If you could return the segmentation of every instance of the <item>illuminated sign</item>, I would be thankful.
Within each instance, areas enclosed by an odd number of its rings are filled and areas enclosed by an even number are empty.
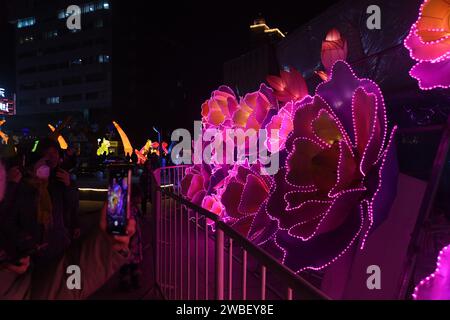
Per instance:
[[[8,99],[7,100],[5,91],[6,92],[4,88],[0,88],[0,115],[15,115],[15,101],[10,99]]]

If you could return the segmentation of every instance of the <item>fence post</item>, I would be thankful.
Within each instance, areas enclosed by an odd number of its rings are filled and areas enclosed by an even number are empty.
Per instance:
[[[224,300],[224,232],[220,228],[220,227],[216,225],[216,245],[215,252],[216,250],[215,261],[215,270],[216,276],[215,274],[216,288],[216,300]]]
[[[160,215],[161,205],[161,195],[159,187],[159,183],[155,177],[155,173],[152,171],[150,176],[151,182],[151,199],[152,203],[151,214],[151,218],[153,221],[153,245],[156,250],[153,252],[156,270],[156,280],[158,285],[160,285],[161,273],[160,267],[161,253],[161,236],[160,227],[161,219]]]

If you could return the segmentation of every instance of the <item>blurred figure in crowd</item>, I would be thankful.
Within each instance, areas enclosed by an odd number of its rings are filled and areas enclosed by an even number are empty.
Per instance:
[[[143,216],[140,208],[142,201],[142,193],[138,184],[133,184],[131,190],[131,195],[130,212],[131,216],[136,222],[136,231],[130,242],[130,256],[127,264],[124,265],[120,270],[120,290],[127,291],[131,289],[140,289],[140,279],[141,275],[140,264],[143,260],[143,255],[142,234],[141,229]]]
[[[76,165],[76,156],[74,151],[69,148],[63,155],[58,143],[51,139],[44,139],[40,141],[36,152],[38,156],[46,159],[50,170],[50,175],[48,181],[48,190],[51,199],[53,214],[60,232],[66,229],[69,233],[69,238],[76,239],[80,236],[79,219],[78,213],[79,205],[79,193],[76,183],[71,178],[69,171],[73,169]]]
[[[154,170],[158,168],[158,158],[155,154],[151,154],[146,162],[145,162],[142,175],[140,177],[139,183],[142,193],[142,202],[141,206],[142,214],[145,215],[147,214],[147,201],[151,200],[151,196],[153,177]]]

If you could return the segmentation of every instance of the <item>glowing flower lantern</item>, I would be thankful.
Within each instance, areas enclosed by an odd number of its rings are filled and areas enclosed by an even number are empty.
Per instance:
[[[268,76],[266,80],[269,84],[275,91],[275,96],[280,102],[284,102],[297,101],[301,100],[308,95],[308,91],[305,79],[303,77],[295,68],[290,68],[290,71],[286,71],[282,70],[280,73],[280,77],[274,76]]]
[[[224,150],[226,150],[226,145],[232,142],[226,131],[228,129],[242,129],[247,135],[251,132],[246,130],[255,130],[253,133],[257,135],[257,130],[263,129],[272,115],[277,111],[278,103],[274,95],[273,90],[264,84],[262,84],[258,91],[252,92],[239,99],[239,104],[236,97],[229,87],[221,86],[218,90],[214,91],[210,99],[202,105],[202,122],[204,130],[216,129],[215,136],[208,142],[201,144],[204,149],[215,142],[219,139],[223,142]],[[223,159],[218,159],[219,155],[214,148],[211,161],[216,164],[223,164],[226,160],[226,156],[223,152]],[[247,156],[248,145],[243,144],[236,146],[240,153],[243,151]]]
[[[181,194],[191,201],[193,204],[201,205],[203,200],[206,195],[210,182],[210,174],[205,166],[196,165],[186,169],[186,173],[184,177],[181,182]]]
[[[248,236],[251,225],[256,215],[262,207],[268,197],[272,181],[272,177],[260,175],[259,165],[250,166],[247,164],[243,165],[236,165],[229,171],[229,175],[226,179],[224,186],[220,193],[221,195],[221,200],[226,212],[226,220],[245,236]]]
[[[325,39],[322,43],[321,56],[322,63],[326,71],[317,71],[316,73],[321,79],[325,81],[328,79],[328,75],[332,67],[336,61],[341,60],[346,60],[348,53],[348,47],[346,39],[342,37],[340,33],[337,29],[333,28],[327,34]]]
[[[205,196],[202,202],[201,207],[202,207],[212,213],[220,217],[222,215],[223,211],[223,207],[220,201],[217,197],[217,196],[212,195],[214,196]],[[209,225],[213,225],[213,221],[209,219],[207,219],[208,226]]]
[[[234,113],[238,107],[238,102],[236,97],[233,91],[229,87],[225,86],[221,86],[218,90],[216,90],[212,93],[211,98],[206,101],[202,106],[202,121],[205,128],[212,127],[227,126],[231,126],[232,118]]]
[[[297,108],[300,103],[289,102],[282,108],[279,111],[276,115],[274,115],[266,126],[267,133],[268,137],[267,143],[267,147],[270,152],[277,152],[284,149],[286,140],[289,135],[293,129],[293,117]],[[275,136],[272,135],[272,130],[277,130],[278,134]],[[273,146],[277,146],[276,148]]]
[[[133,152],[133,148],[126,134],[117,122],[113,121],[113,123],[115,127],[119,134],[123,144],[124,152],[126,156],[131,156]]]
[[[65,139],[64,138],[55,127],[50,124],[48,124],[48,126],[52,133],[55,133],[53,134],[57,135],[57,140],[62,150],[66,150],[68,147],[68,145]]]
[[[253,92],[245,95],[241,100],[237,109],[233,115],[233,127],[240,128],[245,130],[250,129],[257,130],[261,129],[268,115],[269,111],[273,106],[273,103],[268,99],[270,94],[267,93],[270,89],[263,84],[259,91]]]
[[[274,177],[275,181],[268,200],[266,210],[260,213],[278,221],[279,228],[274,235],[274,241],[267,244],[269,251],[274,251],[288,267],[298,272],[307,269],[322,269],[337,259],[352,246],[358,244],[362,247],[370,231],[384,220],[395,195],[397,170],[393,145],[394,129],[387,140],[387,124],[383,97],[377,85],[369,80],[357,78],[345,62],[339,61],[334,65],[329,81],[318,86],[314,99],[306,99],[296,110],[293,121],[293,130],[286,143],[287,157],[285,165]]]
[[[450,2],[446,0],[426,0],[421,6],[418,20],[412,26],[409,34],[405,40],[404,44],[409,51],[411,57],[418,63],[410,70],[410,75],[419,81],[419,85],[421,89],[426,90],[437,88],[450,88]]]
[[[414,300],[450,300],[450,245],[443,248],[440,252],[437,259],[436,268],[434,272],[430,275],[425,278],[415,287],[414,292],[412,296]]]
[[[274,176],[261,175],[260,164],[241,163],[233,165],[216,163],[196,165],[188,169],[181,183],[181,192],[190,201],[213,212],[255,243],[261,246],[293,270],[299,272],[306,269],[322,269],[335,261],[351,247],[357,245],[363,247],[369,232],[378,226],[386,217],[396,192],[397,169],[393,141],[395,129],[388,135],[386,112],[382,93],[374,82],[356,77],[349,65],[339,60],[330,70],[329,79],[317,87],[314,97],[309,96],[303,79],[298,71],[282,72],[280,79],[276,77],[269,78],[276,98],[285,104],[279,109],[271,90],[265,86],[241,99],[239,105],[235,105],[235,95],[223,88],[215,93],[220,97],[228,97],[220,104],[213,101],[203,105],[202,111],[204,128],[217,128],[222,135],[226,128],[280,130],[277,136],[269,136],[266,144],[270,152],[279,152],[284,165]],[[271,146],[276,139],[279,143],[279,149]]]

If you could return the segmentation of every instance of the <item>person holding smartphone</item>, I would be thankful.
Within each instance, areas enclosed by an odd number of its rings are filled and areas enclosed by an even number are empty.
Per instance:
[[[79,217],[78,213],[79,205],[79,193],[76,183],[72,180],[69,171],[72,168],[67,167],[68,162],[63,162],[62,152],[57,141],[49,138],[40,140],[36,152],[36,156],[45,159],[49,170],[49,175],[47,181],[47,189],[51,200],[53,224],[52,229],[49,235],[49,250],[54,252],[50,255],[57,256],[63,249],[61,244],[68,246],[70,242],[80,237]]]
[[[131,218],[127,222],[125,235],[112,235],[107,232],[107,208],[106,203],[101,212],[99,228],[94,230],[82,241],[77,245],[71,246],[59,259],[55,259],[44,268],[36,269],[32,263],[33,258],[30,254],[9,260],[0,259],[0,300],[9,299],[19,300],[26,299],[84,299],[88,297],[103,285],[122,265],[128,261],[130,253],[129,246],[131,237],[135,234],[136,226],[135,220]],[[70,290],[65,284],[67,275],[66,271],[68,266],[76,264],[83,270],[82,285],[81,290]],[[0,204],[3,204],[7,180],[7,172],[0,161]],[[47,169],[38,161],[35,166],[36,176],[45,177]],[[0,242],[0,258],[7,256]],[[8,227],[1,221],[0,227]],[[27,202],[33,202],[29,198]]]

